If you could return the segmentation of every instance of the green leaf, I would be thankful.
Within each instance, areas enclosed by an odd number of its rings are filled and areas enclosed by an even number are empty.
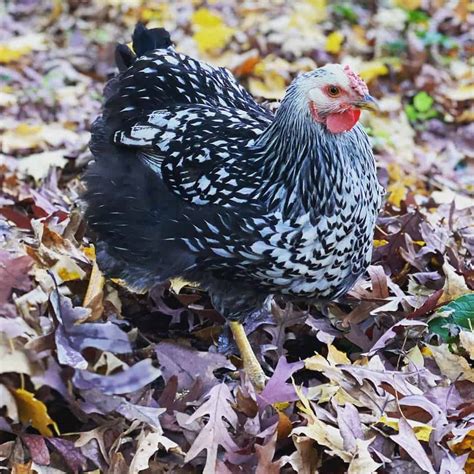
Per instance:
[[[412,105],[407,105],[405,108],[405,112],[407,116],[410,121],[414,121],[417,120],[418,116],[418,114],[414,106]]]
[[[416,110],[420,112],[427,112],[432,106],[434,102],[433,98],[427,93],[424,91],[422,91],[415,95],[415,96],[413,100],[413,104]]]
[[[343,4],[339,4],[334,6],[334,12],[338,15],[339,15],[351,23],[357,23],[358,19],[358,16],[356,12],[355,12],[350,4],[345,3]]]
[[[428,21],[430,17],[429,18],[428,14],[421,10],[411,10],[413,11],[408,11],[408,23],[424,23]]]
[[[449,313],[449,316],[442,316],[432,319],[428,324],[431,332],[438,335],[446,342],[452,342],[458,335],[461,329],[474,330],[474,293],[462,296],[437,310],[437,314],[445,313]]]

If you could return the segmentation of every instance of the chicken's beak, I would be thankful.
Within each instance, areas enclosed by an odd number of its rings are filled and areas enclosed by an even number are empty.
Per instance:
[[[368,110],[374,112],[376,112],[381,111],[377,102],[373,97],[369,95],[365,95],[363,99],[358,101],[354,103],[354,106],[361,109]]]

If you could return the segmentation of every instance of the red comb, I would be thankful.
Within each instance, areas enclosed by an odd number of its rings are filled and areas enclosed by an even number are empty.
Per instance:
[[[344,70],[349,79],[351,88],[362,96],[366,96],[369,92],[367,86],[360,76],[351,69],[349,65],[345,65]]]

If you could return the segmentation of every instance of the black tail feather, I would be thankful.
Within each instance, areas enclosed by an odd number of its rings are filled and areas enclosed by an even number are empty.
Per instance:
[[[136,58],[156,49],[160,49],[167,48],[172,45],[169,32],[166,29],[162,28],[147,29],[146,26],[141,23],[137,23],[132,37],[133,45],[133,51],[131,51],[129,47],[124,44],[117,45],[115,53],[115,60],[119,71],[124,71],[132,65]]]
[[[139,57],[153,50],[166,48],[172,45],[169,32],[163,28],[156,28],[148,30],[142,23],[137,23],[132,37],[133,41],[133,48],[138,58]]]
[[[129,68],[133,63],[136,58],[136,56],[133,52],[127,45],[123,44],[118,44],[115,51],[115,61],[118,68],[120,72],[121,72]]]

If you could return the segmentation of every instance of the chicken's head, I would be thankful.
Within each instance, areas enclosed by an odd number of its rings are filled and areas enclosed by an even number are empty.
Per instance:
[[[361,113],[361,109],[378,110],[376,102],[370,95],[366,84],[350,67],[337,64],[329,64],[310,72],[302,75],[294,81],[300,92],[299,96],[303,99],[303,105],[308,108],[310,116],[314,121],[325,124],[329,131],[333,133],[340,133],[350,130],[356,125]]]

